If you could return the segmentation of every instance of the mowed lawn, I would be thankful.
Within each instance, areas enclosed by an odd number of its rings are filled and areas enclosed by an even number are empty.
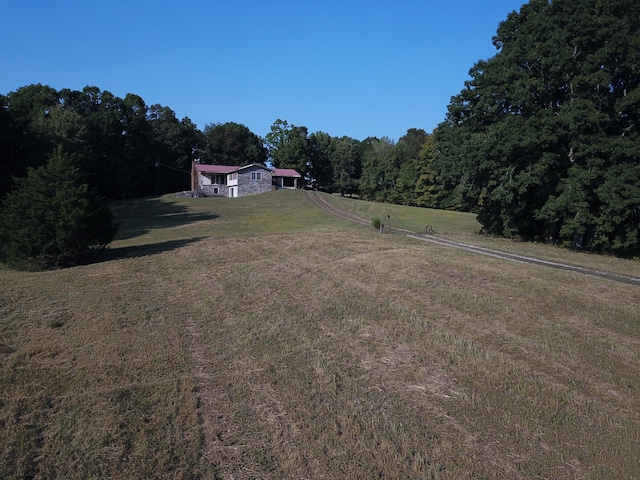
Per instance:
[[[335,218],[315,207],[303,191],[282,191],[235,199],[154,198],[114,204],[122,228],[107,257],[101,263],[41,273],[0,271],[0,479],[160,478],[215,479],[527,478],[628,479],[640,476],[640,288],[581,275],[497,259],[390,234]],[[348,199],[330,199],[369,215],[387,216],[401,228],[432,224],[436,233],[492,245],[640,277],[640,262],[482,238],[472,215],[375,205]]]

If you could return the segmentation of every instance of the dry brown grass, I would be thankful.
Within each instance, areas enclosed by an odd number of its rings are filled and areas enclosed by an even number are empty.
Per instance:
[[[154,212],[128,221],[109,262],[46,273],[0,272],[0,428],[0,477],[5,478],[598,478],[635,478],[640,472],[637,456],[640,438],[640,338],[640,288],[559,271],[513,263],[391,235],[332,219],[308,203],[301,192],[277,193],[236,203],[169,199],[124,205],[118,210],[132,219],[141,211]]]

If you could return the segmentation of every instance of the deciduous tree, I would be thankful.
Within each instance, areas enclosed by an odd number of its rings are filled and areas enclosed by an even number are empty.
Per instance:
[[[583,246],[622,253],[638,252],[638,229],[640,225],[640,178],[637,166],[640,155],[639,121],[640,100],[640,4],[632,0],[532,0],[501,23],[493,41],[499,53],[488,60],[478,62],[470,72],[471,78],[463,91],[452,100],[446,120],[436,131],[438,154],[435,162],[445,189],[453,193],[443,202],[478,211],[478,218],[487,232],[528,239],[543,238],[570,245],[577,234],[583,237]],[[628,222],[624,227],[612,225],[611,216]]]
[[[267,150],[264,145],[262,139],[252,132],[244,125],[232,122],[222,123],[206,125],[204,132],[205,142],[203,159],[206,163],[215,164],[240,166],[254,163],[265,164],[267,160]]]
[[[342,136],[344,137],[334,139],[332,143],[332,150],[331,161],[333,168],[333,176],[335,187],[342,195],[346,194],[350,195],[358,191],[358,185],[362,173],[361,146],[360,142],[350,137]]]
[[[329,134],[322,132],[315,132],[308,136],[308,145],[310,154],[309,175],[309,179],[316,187],[329,191],[333,191],[333,176],[332,159],[334,139]]]
[[[360,193],[364,199],[376,201],[392,201],[392,194],[398,174],[399,169],[397,163],[397,158],[394,153],[395,144],[389,137],[384,137],[380,139],[376,138],[368,138],[363,141],[362,150],[362,174],[359,184]]]
[[[307,127],[291,125],[285,120],[278,119],[273,124],[270,131],[265,138],[271,162],[274,167],[279,168],[291,168],[295,169],[305,178],[309,178],[311,158]]]

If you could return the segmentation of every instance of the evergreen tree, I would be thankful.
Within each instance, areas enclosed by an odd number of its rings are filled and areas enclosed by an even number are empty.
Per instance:
[[[50,87],[39,84],[22,87],[2,98],[2,114],[0,114],[0,130],[2,145],[0,159],[0,197],[4,196],[8,191],[11,185],[10,178],[24,176],[28,167],[38,167],[42,165],[51,153],[51,146],[50,139],[36,125],[37,121],[48,114],[50,110],[59,104],[57,91]]]
[[[46,165],[36,168],[29,168],[26,177],[16,179],[13,188],[4,200],[0,214],[0,260],[20,268],[39,269],[76,264],[90,259],[105,249],[115,235],[117,227],[113,222],[113,216],[105,202],[89,189],[74,158],[64,152],[61,147],[57,147]]]
[[[416,163],[416,168],[418,172],[418,178],[415,185],[415,205],[423,207],[437,208],[440,202],[441,190],[438,181],[437,172],[434,168],[433,164],[436,153],[436,146],[434,136],[430,135],[426,139],[421,148]]]

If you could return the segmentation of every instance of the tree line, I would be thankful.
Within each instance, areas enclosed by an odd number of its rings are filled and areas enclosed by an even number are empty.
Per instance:
[[[206,162],[218,157],[227,162],[235,161],[230,156],[243,157],[243,161],[266,161],[266,152],[259,138],[242,126],[230,125],[219,129],[212,124],[200,132],[189,118],[178,119],[169,107],[156,104],[148,106],[140,96],[133,94],[120,98],[95,86],[87,86],[81,92],[68,89],[57,90],[51,87],[38,84],[23,87],[0,98],[0,151],[2,158],[0,165],[0,197],[10,190],[10,178],[24,176],[28,168],[44,165],[52,151],[59,146],[67,153],[77,158],[90,183],[105,197],[113,199],[145,196],[181,190],[188,188],[191,161],[198,156]],[[243,138],[244,145],[225,143],[224,133],[230,127],[235,138]]]
[[[627,255],[637,255],[640,250],[640,3],[634,0],[531,0],[500,24],[493,42],[498,52],[493,58],[475,63],[464,89],[452,99],[446,119],[434,132],[437,150],[434,162],[440,189],[447,194],[442,206],[476,211],[480,222],[488,233],[531,240],[540,240]]]
[[[234,165],[260,163],[299,170],[310,187],[376,201],[475,212],[486,233],[635,256],[640,250],[640,143],[638,125],[640,106],[640,4],[634,0],[531,0],[500,23],[493,41],[497,55],[474,64],[462,91],[451,99],[444,121],[431,133],[412,127],[400,139],[334,137],[277,119],[263,138],[237,123],[209,124],[200,132],[189,118],[178,119],[169,107],[145,104],[143,98],[129,93],[122,99],[92,86],[76,91],[31,84],[0,98],[0,198],[11,188],[10,177],[23,177],[28,167],[42,165],[57,146],[77,158],[91,185],[107,198],[138,197],[187,189],[191,161]]]
[[[411,129],[397,143],[388,138],[371,138],[361,141],[348,137],[333,137],[323,132],[309,133],[307,127],[291,125],[285,120],[277,119],[263,139],[241,124],[231,122],[207,124],[201,132],[188,117],[179,120],[169,107],[158,105],[148,106],[140,96],[133,94],[120,98],[95,86],[87,86],[81,92],[68,89],[57,90],[49,86],[38,84],[23,87],[0,98],[3,107],[0,111],[0,153],[0,198],[11,189],[11,179],[24,177],[28,169],[44,165],[54,150],[60,148],[77,159],[90,184],[104,197],[112,199],[141,197],[189,189],[190,164],[195,160],[209,164],[239,165],[258,163],[298,170],[313,188],[358,195],[366,199],[415,205],[428,205],[412,192],[424,156],[421,151],[430,136],[424,130]]]

